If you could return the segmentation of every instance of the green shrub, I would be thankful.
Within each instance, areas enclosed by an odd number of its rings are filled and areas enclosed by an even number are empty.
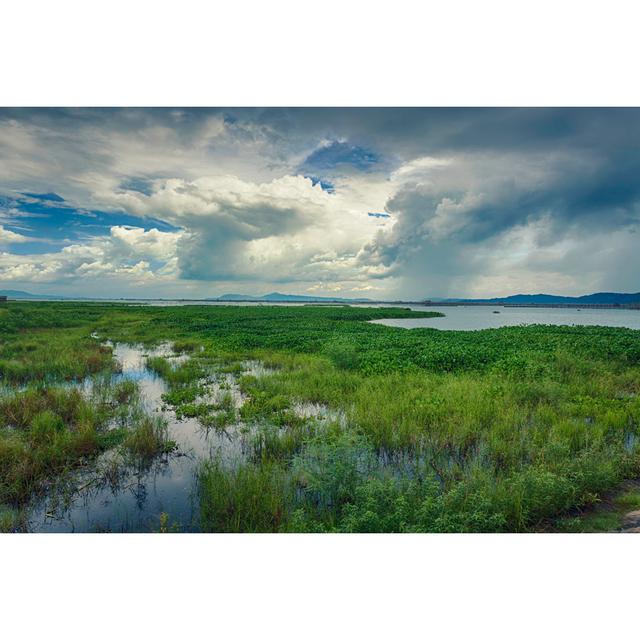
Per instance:
[[[354,498],[358,484],[378,470],[378,462],[372,446],[364,436],[350,431],[322,434],[311,439],[301,452],[293,459],[292,468],[298,483],[302,488],[307,499],[320,508],[336,508]]]

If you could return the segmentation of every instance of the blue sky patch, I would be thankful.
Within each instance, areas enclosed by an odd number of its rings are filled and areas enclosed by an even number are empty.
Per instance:
[[[56,251],[70,243],[81,242],[93,237],[109,236],[111,226],[128,226],[142,228],[146,230],[155,228],[161,231],[177,231],[176,227],[158,219],[133,216],[125,213],[83,209],[71,206],[58,196],[54,199],[55,194],[35,194],[29,193],[14,197],[0,197],[0,211],[3,215],[3,225],[8,229],[33,239],[34,241],[12,244],[12,253],[18,254],[45,253]]]
[[[331,182],[327,180],[319,178],[319,177],[311,175],[306,175],[304,176],[312,181],[313,186],[319,184],[322,189],[328,193],[335,193],[335,185]]]
[[[24,192],[22,195],[32,198],[45,201],[56,202],[64,202],[64,199],[56,193],[49,193],[41,194]]]
[[[375,152],[347,142],[333,141],[328,144],[321,147],[313,151],[304,161],[303,166],[311,169],[324,170],[330,170],[342,166],[350,166],[360,170],[368,170],[381,161],[380,158]]]

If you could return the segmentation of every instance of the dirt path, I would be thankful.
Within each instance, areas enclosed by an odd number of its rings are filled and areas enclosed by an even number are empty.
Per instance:
[[[623,524],[621,532],[626,533],[640,533],[640,510],[635,510],[629,512],[625,514],[623,520]]]
[[[580,533],[640,533],[640,479],[626,481],[621,487],[603,496],[601,501],[593,507],[582,512],[578,512],[560,519],[547,528],[541,530],[549,532]]]

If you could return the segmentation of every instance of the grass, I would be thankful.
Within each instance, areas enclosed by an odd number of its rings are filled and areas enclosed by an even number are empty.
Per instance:
[[[206,461],[199,472],[198,483],[201,500],[201,524],[204,531],[229,533],[246,532],[278,532],[287,520],[287,508],[291,500],[290,495],[291,489],[285,469],[273,463],[245,465],[229,469],[225,469],[218,460]]]
[[[90,458],[112,445],[117,432],[110,433],[107,428],[112,409],[98,397],[86,398],[76,388],[29,389],[4,396],[0,402],[0,504],[21,505],[40,489],[46,480],[60,474]]]
[[[14,440],[30,437],[41,449],[75,431],[77,401],[50,391],[55,382],[86,373],[93,367],[108,371],[111,361],[89,337],[93,330],[110,339],[151,345],[169,341],[193,357],[179,366],[165,358],[149,358],[148,365],[169,383],[165,398],[181,415],[196,417],[206,425],[222,428],[239,419],[248,426],[247,458],[232,467],[208,460],[200,471],[198,485],[203,529],[224,531],[534,531],[568,523],[577,512],[590,513],[606,495],[640,473],[640,332],[620,328],[532,326],[451,333],[429,329],[401,330],[365,322],[373,319],[416,315],[408,310],[337,307],[149,307],[79,303],[8,303],[0,319],[0,358],[21,372],[3,379],[13,388],[0,402],[0,412],[23,426],[1,431],[0,446],[6,448],[5,460],[24,455]],[[234,374],[246,399],[238,414],[230,396],[222,393],[214,402],[202,401],[211,370]],[[318,403],[343,416],[340,423],[302,419],[293,408],[297,402]],[[132,451],[163,451],[162,433],[148,424],[137,435],[129,434]],[[44,382],[43,402],[33,390],[24,403],[15,401],[15,386],[22,379]],[[243,362],[256,359],[269,369],[269,375],[243,375]],[[598,513],[588,527],[615,527],[613,516]],[[49,348],[51,367],[41,357]]]
[[[104,382],[96,384],[88,396],[75,387],[30,387],[24,390],[6,393],[0,400],[0,508],[4,505],[4,513],[23,508],[32,497],[42,492],[50,481],[88,463],[102,452],[120,445],[134,458],[145,460],[173,449],[174,444],[168,440],[166,424],[162,421],[145,415],[137,406],[137,388],[134,382],[126,381],[111,385]]]
[[[106,450],[126,444],[128,451],[145,456],[169,449],[166,436],[161,427],[149,425],[138,407],[138,385],[132,380],[113,381],[111,375],[116,369],[110,348],[101,345],[90,335],[95,328],[92,322],[99,314],[92,305],[82,305],[67,313],[43,307],[44,313],[28,313],[21,305],[0,317],[0,508],[2,529],[17,528],[8,522],[20,523],[24,509],[31,499],[44,491],[51,482],[88,463]],[[91,385],[84,390],[72,382],[91,376]]]
[[[640,490],[632,488],[617,493],[582,514],[560,518],[555,525],[555,530],[560,532],[581,533],[601,533],[614,531],[622,529],[625,514],[640,509]]]
[[[135,459],[143,461],[147,461],[161,454],[170,453],[176,446],[175,442],[169,439],[166,421],[159,417],[153,417],[144,415],[140,418],[138,422],[133,428],[129,429],[123,443],[124,449]]]
[[[634,511],[640,509],[640,490],[631,490],[616,496],[614,503],[618,509],[627,512]]]
[[[14,509],[0,505],[0,533],[8,533],[27,530],[26,529],[25,515],[23,511]]]

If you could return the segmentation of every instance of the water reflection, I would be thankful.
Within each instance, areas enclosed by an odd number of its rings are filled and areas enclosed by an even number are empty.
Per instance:
[[[148,356],[163,356],[178,364],[185,361],[189,356],[172,354],[171,345],[163,344],[151,351],[135,345],[115,344],[112,351],[121,371],[113,376],[113,382],[132,380],[138,384],[140,401],[146,412],[160,414],[167,420],[170,439],[175,441],[178,447],[176,453],[166,454],[145,465],[124,464],[117,451],[107,451],[88,467],[59,480],[42,500],[32,509],[29,520],[29,531],[87,532],[96,531],[130,532],[154,530],[158,528],[160,513],[168,513],[173,521],[179,522],[181,531],[195,531],[198,527],[197,503],[194,493],[194,481],[197,464],[201,458],[219,454],[233,455],[233,441],[227,435],[204,429],[196,418],[178,419],[174,411],[162,402],[162,396],[168,389],[163,379],[145,367]],[[79,385],[85,393],[90,393],[97,381],[87,380]]]
[[[372,323],[401,328],[434,328],[444,330],[477,330],[527,324],[606,326],[623,327],[640,330],[640,310],[630,309],[593,309],[506,307],[476,306],[440,307],[410,306],[413,311],[437,311],[445,314],[445,317],[429,318],[408,318],[373,320]]]
[[[139,345],[106,343],[112,348],[118,371],[111,376],[111,384],[127,380],[137,382],[140,403],[145,412],[162,416],[168,423],[168,437],[176,443],[178,449],[144,464],[133,464],[118,450],[107,451],[85,467],[59,479],[30,510],[28,529],[34,532],[143,532],[158,530],[161,525],[161,514],[166,514],[176,530],[189,532],[199,530],[199,516],[195,482],[197,468],[203,459],[216,458],[225,466],[234,466],[250,459],[255,453],[255,437],[265,425],[243,423],[239,417],[239,410],[247,400],[237,381],[243,374],[258,377],[271,375],[276,371],[258,361],[246,360],[235,371],[214,370],[204,380],[204,393],[196,402],[206,404],[210,416],[227,409],[235,417],[230,423],[217,428],[204,426],[197,417],[178,417],[173,409],[162,400],[168,389],[166,382],[147,367],[147,358],[158,356],[168,358],[175,366],[185,362],[190,356],[174,354],[171,344],[163,344],[151,350]],[[345,424],[344,414],[320,404],[299,402],[291,406],[295,414],[311,423],[321,425],[334,420]],[[76,384],[86,395],[91,395],[104,380],[97,378],[89,378]],[[225,401],[226,409],[214,409]]]

